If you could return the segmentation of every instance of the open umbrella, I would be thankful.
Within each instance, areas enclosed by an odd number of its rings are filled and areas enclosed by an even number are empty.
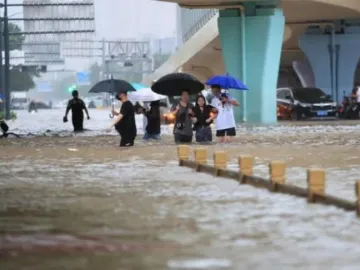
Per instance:
[[[126,92],[137,91],[136,90],[131,84],[124,80],[114,79],[110,79],[104,80],[97,83],[89,90],[89,93],[101,93],[105,92],[112,93],[122,93]]]
[[[225,75],[218,75],[214,76],[208,80],[206,82],[207,85],[217,85],[221,87],[223,89],[230,89],[245,90],[249,90],[247,86],[244,83],[237,79],[227,74]]]
[[[89,93],[102,93],[106,92],[111,94],[112,108],[113,110],[114,108],[114,101],[113,103],[114,98],[114,94],[128,92],[132,92],[137,90],[131,85],[131,84],[124,80],[114,79],[111,77],[110,79],[104,80],[97,83],[89,90]],[[110,112],[109,118],[113,118],[113,116]]]
[[[185,73],[172,73],[162,77],[155,82],[150,88],[156,93],[168,96],[179,96],[184,90],[188,91],[190,95],[200,93],[204,88],[204,84],[202,83],[193,76],[189,74]]]
[[[145,88],[138,91],[129,93],[128,96],[128,97],[131,101],[140,102],[150,102],[160,100],[166,98],[166,96],[165,95],[161,95],[154,92],[149,88]]]

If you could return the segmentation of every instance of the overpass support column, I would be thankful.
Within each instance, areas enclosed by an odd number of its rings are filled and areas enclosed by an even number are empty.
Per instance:
[[[299,41],[299,45],[307,57],[311,65],[315,78],[316,87],[322,89],[325,93],[333,96],[334,101],[341,102],[344,90],[348,95],[353,87],[356,68],[359,60],[360,60],[360,33],[355,33],[335,34],[334,42],[332,43],[330,35],[324,34],[312,34],[308,33],[300,37]]]
[[[221,10],[218,21],[218,25],[222,48],[222,52],[226,69],[229,74],[245,82],[250,89],[245,96],[239,91],[234,90],[232,93],[240,102],[240,104],[247,104],[245,113],[247,122],[251,123],[268,124],[276,123],[277,119],[276,100],[276,90],[284,31],[285,19],[282,10],[279,8],[256,9],[254,2],[253,6],[248,9],[245,3],[245,19],[242,20],[240,10],[232,9]],[[235,117],[237,122],[243,121],[242,108],[235,109]],[[243,41],[242,30],[245,29],[245,43]],[[245,58],[242,52],[242,46],[245,46]],[[244,78],[241,74],[246,74]],[[243,96],[246,99],[244,103]]]

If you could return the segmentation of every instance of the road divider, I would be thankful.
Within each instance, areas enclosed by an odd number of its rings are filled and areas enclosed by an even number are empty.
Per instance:
[[[177,150],[179,165],[193,169],[197,172],[205,173],[220,177],[236,180],[241,184],[247,184],[259,188],[267,189],[272,192],[292,195],[300,197],[306,198],[309,203],[318,203],[326,205],[332,205],[347,211],[356,211],[358,217],[360,217],[360,180],[355,183],[355,187],[356,201],[351,201],[325,194],[325,170],[313,168],[307,170],[307,188],[286,184],[286,162],[280,160],[270,162],[269,167],[270,178],[266,179],[259,177],[253,175],[254,157],[247,155],[242,155],[238,157],[239,170],[237,171],[227,169],[228,157],[226,151],[216,151],[213,155],[214,165],[208,165],[208,151],[204,148],[196,148],[194,151],[194,160],[190,160],[191,152],[190,146],[186,145],[180,145]]]

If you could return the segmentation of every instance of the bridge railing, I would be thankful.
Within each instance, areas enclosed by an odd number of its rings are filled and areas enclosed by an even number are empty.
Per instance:
[[[216,15],[218,14],[218,10],[214,9],[202,9],[196,10],[181,8],[181,13],[180,11],[181,16],[180,20],[181,20],[181,28],[183,42],[187,41],[206,24],[212,18]]]
[[[213,154],[214,165],[208,165],[208,154],[206,148],[198,148],[194,150],[194,160],[190,160],[190,156],[191,148],[186,145],[180,145],[177,152],[180,166],[188,167],[193,169],[197,172],[207,173],[215,176],[236,180],[241,184],[247,184],[259,188],[267,189],[272,192],[288,194],[300,197],[307,198],[308,203],[320,203],[326,205],[332,205],[347,211],[356,211],[358,217],[360,217],[360,180],[356,182],[355,187],[356,201],[351,201],[329,195],[325,193],[325,171],[322,169],[316,169],[312,168],[307,170],[307,188],[290,185],[285,183],[286,163],[283,161],[274,161],[270,162],[269,167],[270,179],[266,179],[253,175],[254,158],[251,156],[238,156],[239,171],[236,171],[227,169],[227,161],[228,159],[226,151],[218,151]]]

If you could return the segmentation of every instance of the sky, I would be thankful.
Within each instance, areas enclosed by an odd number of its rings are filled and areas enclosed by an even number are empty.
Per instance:
[[[157,38],[172,37],[176,35],[176,5],[172,3],[161,2],[153,0],[95,0],[96,34],[98,39],[128,39]],[[10,17],[16,13],[21,13],[12,17],[22,18],[22,7],[10,7],[8,12]],[[22,3],[18,0],[11,0],[15,3]]]

